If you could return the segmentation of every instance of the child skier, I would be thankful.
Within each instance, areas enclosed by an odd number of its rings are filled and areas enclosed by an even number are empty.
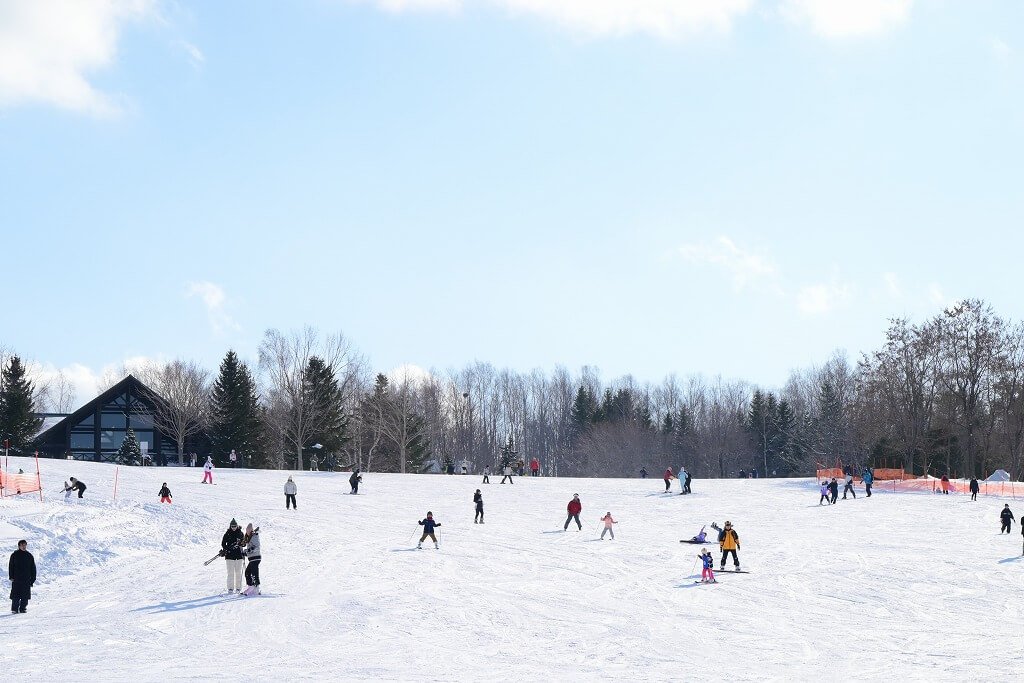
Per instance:
[[[474,523],[484,524],[484,512],[482,496],[480,489],[477,489],[474,495],[475,511]]]
[[[717,582],[714,576],[713,571],[714,558],[707,549],[704,549],[698,557],[702,562],[703,565],[701,579],[701,583],[715,583]]]
[[[204,474],[202,482],[204,484],[208,483],[213,484],[212,472],[214,468],[212,456],[208,456],[206,461],[203,467],[204,471]]]
[[[1001,535],[1004,531],[1008,534],[1011,533],[1012,523],[1015,518],[1008,504],[1004,504],[1004,509],[1000,512],[1001,526]]]
[[[247,587],[242,593],[248,596],[260,595],[260,586],[259,567],[261,559],[259,532],[259,527],[253,528],[253,524],[248,523],[243,541],[242,554],[247,558],[248,562],[244,571],[244,575]]]
[[[227,593],[241,592],[243,556],[242,545],[244,538],[243,533],[235,519],[232,519],[227,530],[222,537],[221,550],[226,561],[227,577]]]
[[[603,540],[605,533],[610,533],[611,537],[611,541],[615,539],[612,525],[617,523],[612,517],[610,511],[599,520],[605,524],[600,537]]]
[[[819,500],[819,507],[823,502],[831,504],[830,498],[829,487],[827,482],[823,481],[820,487],[820,492],[821,496]]]
[[[284,486],[284,492],[286,500],[286,509],[293,509],[297,510],[296,493],[297,495],[297,486],[294,482],[292,477],[289,476]]]
[[[165,503],[172,504],[172,496],[166,482],[164,482],[159,492],[160,499],[160,503]]]
[[[428,511],[425,519],[418,522],[418,524],[424,527],[423,534],[417,546],[417,549],[422,549],[422,542],[429,537],[434,543],[435,549],[439,549],[439,545],[433,529],[442,525],[436,522],[433,517],[432,512]]]

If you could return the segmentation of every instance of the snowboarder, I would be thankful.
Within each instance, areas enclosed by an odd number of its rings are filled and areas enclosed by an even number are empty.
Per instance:
[[[873,474],[871,470],[867,468],[865,468],[862,475],[862,480],[864,484],[866,492],[866,497],[871,497],[871,489],[873,482]]]
[[[82,482],[73,477],[70,477],[71,486],[70,487],[70,491],[77,491],[79,499],[83,498],[83,495],[86,490],[86,485]]]
[[[640,476],[642,479],[646,479],[648,475],[647,469],[642,467],[640,471]]]
[[[732,527],[731,522],[726,521],[723,529],[720,531],[718,540],[722,554],[720,569],[724,570],[725,564],[729,553],[732,553],[735,570],[739,572],[740,568],[737,552],[740,548],[738,535]]]
[[[1008,504],[1004,504],[1004,509],[1000,512],[1001,525],[1001,535],[1004,531],[1008,534],[1011,533],[1012,522],[1015,518]]]
[[[538,477],[540,468],[539,460],[535,457],[533,457],[530,462],[530,466],[531,476]]]
[[[206,461],[203,466],[204,472],[202,483],[204,484],[208,483],[213,485],[213,480],[212,473],[214,466],[212,459],[212,456],[207,456]]]
[[[36,569],[33,556],[27,550],[27,540],[20,540],[17,544],[17,550],[11,554],[8,567],[11,584],[10,598],[12,602],[11,613],[26,613],[27,603],[31,596],[31,588],[36,578]]]
[[[847,474],[845,480],[845,485],[843,493],[843,499],[846,499],[847,492],[852,493],[854,500],[856,497],[855,492],[853,486],[853,478],[852,474]]]
[[[434,543],[435,549],[439,549],[439,545],[433,529],[442,525],[436,522],[433,517],[432,512],[428,511],[425,519],[418,522],[418,524],[424,527],[423,533],[417,546],[417,549],[422,549],[422,542],[429,537]]]
[[[611,541],[615,539],[612,525],[617,523],[612,517],[610,511],[599,520],[604,523],[604,527],[602,530],[600,538],[603,540],[605,533],[610,533],[611,537]]]
[[[940,482],[942,493],[948,495],[949,491],[950,484],[948,476],[944,473],[941,478]]]
[[[834,476],[829,483],[829,489],[831,493],[831,503],[834,504],[837,502],[838,496],[838,485],[837,481]]]
[[[289,476],[284,486],[284,492],[286,500],[286,509],[293,509],[297,510],[296,493],[297,495],[297,486],[294,482],[292,477]]]
[[[665,493],[669,492],[671,484],[671,480],[675,478],[671,467],[668,467],[665,472],[663,476],[664,481],[665,485]]]
[[[489,478],[490,470],[489,466],[485,466],[483,470],[483,479],[482,484],[489,484]]]
[[[159,492],[160,499],[160,503],[165,503],[172,504],[172,496],[166,482],[164,482]]]
[[[484,524],[484,512],[482,496],[480,489],[477,489],[474,495],[473,500],[475,504],[475,512],[474,523]]]
[[[830,496],[828,482],[823,481],[820,488],[821,497],[819,500],[819,506],[824,502],[830,504],[832,503],[829,499]]]
[[[513,471],[511,465],[505,465],[503,471],[503,477],[500,483],[504,484],[506,479],[508,479],[510,484],[513,484],[514,482],[512,478],[513,476]]]
[[[352,474],[349,479],[350,487],[351,485],[351,494],[358,494],[358,488],[360,483],[362,479],[359,468],[355,468]]]
[[[712,555],[707,549],[703,549],[701,553],[698,557],[702,562],[702,566],[701,583],[717,583],[713,573],[713,568],[714,560]]]
[[[255,527],[249,522],[243,540],[241,553],[247,558],[248,562],[245,568],[244,576],[247,587],[243,593],[248,596],[260,594],[260,586],[259,567],[261,559],[259,532],[259,527]]]
[[[979,482],[976,478],[972,477],[970,481],[969,487],[971,494],[971,501],[977,501],[977,496],[980,490]],[[1024,533],[1024,531],[1021,532]]]
[[[706,534],[704,525],[698,534],[690,539],[689,543],[700,544],[705,543],[706,539]]]
[[[578,494],[574,494],[573,499],[567,504],[567,509],[568,515],[563,530],[567,530],[570,521],[575,520],[578,526],[578,531],[582,529],[582,525],[580,521],[579,515],[582,509],[582,505]]]
[[[241,591],[243,558],[242,545],[244,536],[235,519],[232,519],[227,530],[222,537],[221,550],[226,560],[227,578],[227,589],[229,593]]]

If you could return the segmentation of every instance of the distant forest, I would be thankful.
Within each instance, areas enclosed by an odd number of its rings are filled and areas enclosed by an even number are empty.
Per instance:
[[[535,456],[548,476],[632,477],[644,466],[655,476],[666,466],[685,466],[697,477],[728,477],[744,470],[770,476],[813,475],[815,468],[841,465],[899,467],[917,475],[984,476],[1001,467],[1019,479],[1024,441],[1024,327],[996,315],[983,300],[966,300],[918,324],[905,319],[891,319],[884,346],[852,360],[839,352],[823,365],[794,371],[780,390],[767,390],[742,380],[668,375],[659,384],[639,383],[629,375],[605,383],[593,367],[522,373],[479,362],[444,372],[375,374],[343,335],[323,335],[313,328],[287,333],[268,329],[262,341],[258,366],[250,368],[229,350],[216,374],[186,360],[131,370],[164,400],[159,424],[177,440],[181,457],[186,439],[200,432],[207,434],[219,461],[234,447],[251,466],[304,469],[312,458],[371,471],[412,472],[467,461],[472,472]],[[0,431],[29,447],[37,425],[16,410],[18,404],[39,412],[68,409],[70,387],[63,378],[35,381],[13,350],[2,353],[3,373],[0,382]]]

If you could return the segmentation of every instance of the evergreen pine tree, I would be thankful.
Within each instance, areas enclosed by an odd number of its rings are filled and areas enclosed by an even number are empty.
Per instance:
[[[321,444],[323,453],[328,454],[340,452],[346,441],[347,418],[345,414],[343,402],[344,398],[333,369],[317,356],[311,356],[303,376],[304,399],[310,414],[315,415],[317,428],[312,435],[307,445]]]
[[[582,436],[588,432],[595,419],[597,410],[596,399],[593,393],[584,386],[580,386],[576,395],[571,412],[571,437],[573,444]]]
[[[255,381],[246,364],[240,361],[233,350],[229,350],[221,363],[218,377],[211,392],[210,401],[210,425],[209,432],[215,458],[220,462],[233,449],[245,461],[261,453],[264,430],[261,423],[261,409]]]
[[[12,355],[0,374],[0,439],[10,439],[11,448],[28,451],[43,421],[35,416],[33,399],[34,387],[26,376],[26,370],[19,357]]]
[[[127,465],[134,465],[142,463],[142,454],[140,445],[133,430],[129,428],[124,440],[115,455],[114,459],[118,464]]]

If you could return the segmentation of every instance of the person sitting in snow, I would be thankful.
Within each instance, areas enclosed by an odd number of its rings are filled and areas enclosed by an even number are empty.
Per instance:
[[[706,535],[705,528],[704,525],[698,534],[690,539],[690,543],[700,544],[706,542]]]
[[[434,543],[435,549],[439,549],[439,545],[434,530],[436,528],[441,526],[441,524],[436,522],[433,517],[432,512],[428,511],[425,519],[418,522],[419,525],[424,527],[423,534],[417,546],[417,549],[422,549],[422,542],[429,537]]]
[[[702,562],[703,567],[702,569],[701,582],[706,583],[712,583],[717,582],[714,576],[713,570],[714,559],[709,550],[704,549],[698,557]]]
[[[160,503],[172,503],[172,496],[166,482],[164,482],[159,492]]]

